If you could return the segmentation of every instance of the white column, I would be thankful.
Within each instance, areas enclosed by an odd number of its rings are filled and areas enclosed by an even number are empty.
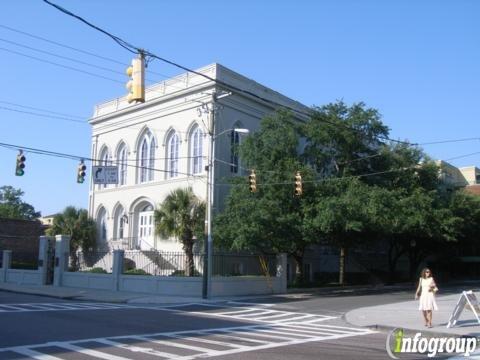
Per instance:
[[[113,259],[112,274],[114,278],[114,291],[118,291],[119,289],[120,277],[122,275],[123,271],[124,250],[114,250],[113,253]]]
[[[7,282],[7,271],[11,266],[12,251],[10,250],[4,250],[3,252],[2,265],[0,276],[0,281],[3,282]]]
[[[276,277],[280,279],[280,287],[279,292],[282,293],[286,293],[287,291],[287,254],[283,253],[277,255],[277,268]]]
[[[48,255],[49,241],[53,240],[53,238],[52,237],[44,236],[40,236],[39,243],[39,247],[38,270],[40,274],[40,285],[46,285],[47,281],[48,260]]]
[[[62,284],[63,273],[68,270],[69,255],[70,245],[70,236],[62,235],[56,235],[55,238],[56,243],[55,246],[55,257],[54,280],[54,286],[61,286]]]

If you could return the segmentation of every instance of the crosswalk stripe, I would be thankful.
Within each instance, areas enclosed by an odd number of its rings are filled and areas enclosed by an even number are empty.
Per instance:
[[[294,322],[299,320],[313,317],[315,315],[301,315],[303,316],[299,316],[285,319],[274,320],[273,322],[277,323],[282,322],[289,322],[293,321]],[[259,320],[261,319],[256,319]]]
[[[232,333],[228,331],[221,331],[227,333],[225,334],[220,334],[214,333],[210,334],[212,335],[223,338],[234,339],[238,339],[242,341],[250,342],[255,343],[265,344],[272,343],[267,341],[262,340],[252,339],[239,336],[237,333]]]
[[[311,336],[304,334],[293,334],[287,331],[288,332],[278,330],[264,329],[260,329],[259,332],[263,332],[277,334],[283,335],[287,336],[284,338],[290,340],[292,339],[291,335],[292,335],[305,338],[311,337]]]
[[[172,359],[179,358],[182,356],[166,352],[163,352],[148,348],[130,345],[110,340],[106,339],[99,339],[94,341],[118,348],[124,349],[136,353],[145,353],[151,355],[162,357],[167,357],[165,358]]]
[[[0,308],[6,308],[8,312],[8,309],[13,309],[15,311],[23,311],[24,309],[22,308],[10,305],[0,305]]]
[[[229,316],[242,313],[250,312],[254,312],[259,310],[261,309],[246,309],[242,310],[229,312],[217,313],[210,313],[212,314],[222,316]]]
[[[70,343],[63,342],[59,342],[57,343],[50,343],[53,344],[59,347],[72,351],[88,355],[102,359],[109,360],[131,360],[131,359],[111,354],[98,351],[77,346]]]
[[[165,341],[156,339],[152,339],[144,336],[133,336],[132,338],[141,340],[151,342],[162,345],[170,346],[175,347],[187,349],[194,351],[201,352],[208,352],[212,350],[204,347],[202,347],[194,346],[181,343],[177,343],[172,341]]]
[[[275,318],[281,317],[292,316],[292,313],[286,312],[280,312],[279,314],[266,316],[264,317],[257,318],[256,320],[270,319]]]
[[[23,355],[33,358],[37,360],[63,360],[63,359],[53,356],[46,354],[41,353],[31,349],[25,348],[19,348],[14,351],[16,352]]]
[[[214,340],[195,337],[186,337],[179,335],[175,335],[171,334],[169,335],[165,335],[165,336],[177,339],[185,340],[190,341],[203,343],[222,346],[224,347],[237,348],[247,348],[246,346],[237,344],[233,344]]]

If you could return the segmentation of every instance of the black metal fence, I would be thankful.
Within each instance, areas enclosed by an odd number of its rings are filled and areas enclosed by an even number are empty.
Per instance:
[[[85,251],[83,252],[78,252],[70,256],[69,267],[69,271],[91,272],[98,273],[111,273],[113,264],[113,252],[105,251]]]
[[[204,254],[194,253],[191,258],[183,252],[146,251],[136,250],[125,250],[124,255],[123,273],[131,275],[176,276],[203,276]],[[264,255],[240,253],[228,253],[224,252],[212,254],[212,276],[276,276],[277,261],[275,255]],[[100,273],[111,273],[113,265],[113,252],[103,251],[79,252],[70,258],[70,271],[84,271]]]
[[[38,252],[12,251],[11,268],[14,269],[19,269],[38,270]]]
[[[149,251],[125,251],[124,266],[124,274],[148,275],[161,276],[184,276],[188,275],[188,270],[190,261],[192,262],[193,268],[192,276],[200,276],[203,269],[203,255],[194,253],[191,259],[183,252],[171,252]]]
[[[240,253],[215,253],[212,257],[212,276],[276,276],[277,266],[277,260],[275,255],[244,254]]]

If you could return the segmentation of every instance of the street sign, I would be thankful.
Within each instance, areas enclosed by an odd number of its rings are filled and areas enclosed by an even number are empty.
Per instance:
[[[460,315],[464,308],[472,311],[476,318],[480,324],[479,312],[480,314],[480,309],[478,301],[474,293],[470,290],[471,291],[463,291],[461,296],[457,303],[449,320],[447,326],[449,328],[455,325]]]
[[[92,168],[92,172],[93,180],[94,184],[118,184],[118,167],[116,166],[93,166]]]

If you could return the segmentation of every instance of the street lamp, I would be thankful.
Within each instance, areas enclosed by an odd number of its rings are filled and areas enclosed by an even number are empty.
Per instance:
[[[204,247],[204,261],[203,278],[202,297],[206,299],[211,297],[212,260],[213,250],[212,225],[212,207],[213,201],[214,179],[215,149],[215,142],[216,138],[228,132],[232,131],[241,134],[248,134],[250,130],[242,128],[227,129],[215,135],[215,102],[216,98],[214,94],[210,114],[211,118],[209,136],[210,134],[210,143],[207,169],[208,173],[207,180],[207,201],[206,224],[205,229],[206,233]]]

